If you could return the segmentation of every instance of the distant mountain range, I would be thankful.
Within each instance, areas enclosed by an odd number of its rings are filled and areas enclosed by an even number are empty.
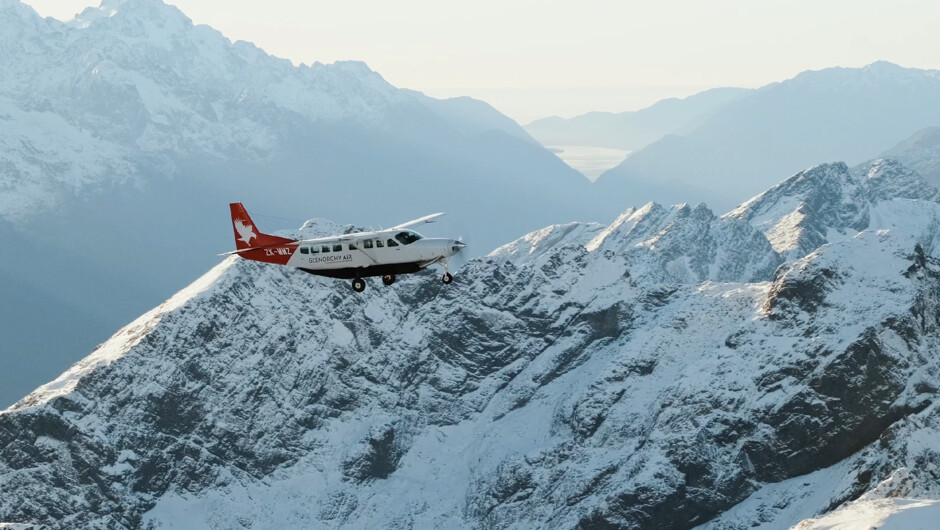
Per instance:
[[[557,117],[544,118],[525,125],[525,130],[544,145],[594,146],[634,151],[641,149],[669,134],[676,133],[692,128],[709,115],[730,102],[752,91],[740,88],[715,88],[684,98],[665,99],[640,110],[616,113],[610,112],[592,112],[569,119]]]
[[[93,346],[115,328],[195,278],[231,246],[227,202],[244,201],[267,231],[296,227],[311,216],[368,226],[387,226],[440,210],[450,213],[442,229],[466,239],[474,256],[556,219],[581,219],[589,208],[589,182],[535,142],[521,127],[483,102],[465,98],[438,100],[392,86],[361,62],[296,67],[245,42],[233,43],[208,26],[195,26],[182,12],[157,0],[107,0],[98,8],[88,8],[69,23],[43,18],[18,0],[0,0],[0,183],[0,232],[8,249],[0,263],[0,292],[16,294],[19,302],[0,307],[0,404],[9,404],[32,386],[25,374],[55,375],[74,361],[74,345]]]
[[[229,257],[187,288],[128,325],[68,371],[0,414],[0,521],[60,528],[488,528],[626,528],[780,529],[835,511],[827,520],[850,515],[865,528],[893,520],[892,509],[924,520],[935,515],[940,461],[940,310],[940,190],[897,162],[880,159],[855,168],[836,162],[806,169],[720,217],[705,206],[653,204],[627,209],[611,224],[575,223],[546,226],[467,264],[449,287],[420,274],[355,296],[345,283]]]
[[[904,68],[887,62],[878,62],[862,68],[835,68],[805,72],[791,79],[742,94],[702,119],[699,123],[682,131],[674,131],[628,157],[623,163],[603,174],[597,181],[598,197],[615,197],[603,209],[616,210],[625,197],[636,197],[636,203],[651,198],[668,202],[705,200],[719,209],[728,208],[776,182],[779,178],[826,160],[841,160],[857,164],[902,141],[920,129],[940,125],[940,71]]]

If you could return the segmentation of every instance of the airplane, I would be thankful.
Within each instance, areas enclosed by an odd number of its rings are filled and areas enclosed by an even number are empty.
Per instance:
[[[436,213],[383,230],[353,233],[312,239],[291,239],[262,233],[256,226],[241,203],[231,203],[230,208],[237,249],[225,254],[236,254],[245,259],[294,267],[311,274],[342,279],[351,279],[354,292],[363,292],[367,286],[363,278],[381,275],[384,286],[391,286],[398,275],[418,272],[433,264],[441,265],[444,271],[441,281],[449,285],[454,278],[448,271],[447,260],[466,246],[462,241],[442,238],[426,238],[409,228],[417,225],[432,222],[444,214]]]

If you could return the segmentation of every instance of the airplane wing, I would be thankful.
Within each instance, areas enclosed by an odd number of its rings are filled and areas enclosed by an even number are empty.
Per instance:
[[[441,212],[422,217],[393,227],[390,229],[395,230],[405,229],[419,224],[428,223],[434,222],[434,220],[444,215],[444,212]]]

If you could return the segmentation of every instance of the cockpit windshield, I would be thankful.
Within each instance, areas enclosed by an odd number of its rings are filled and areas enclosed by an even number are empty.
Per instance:
[[[411,231],[404,231],[396,234],[395,239],[404,245],[408,245],[422,238],[421,234]]]

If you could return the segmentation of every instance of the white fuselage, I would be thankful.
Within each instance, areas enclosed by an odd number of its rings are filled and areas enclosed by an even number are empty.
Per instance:
[[[286,264],[314,274],[342,277],[370,276],[413,272],[450,257],[463,247],[462,243],[451,239],[435,238],[424,238],[418,233],[408,229],[360,233],[297,241],[297,247]]]

